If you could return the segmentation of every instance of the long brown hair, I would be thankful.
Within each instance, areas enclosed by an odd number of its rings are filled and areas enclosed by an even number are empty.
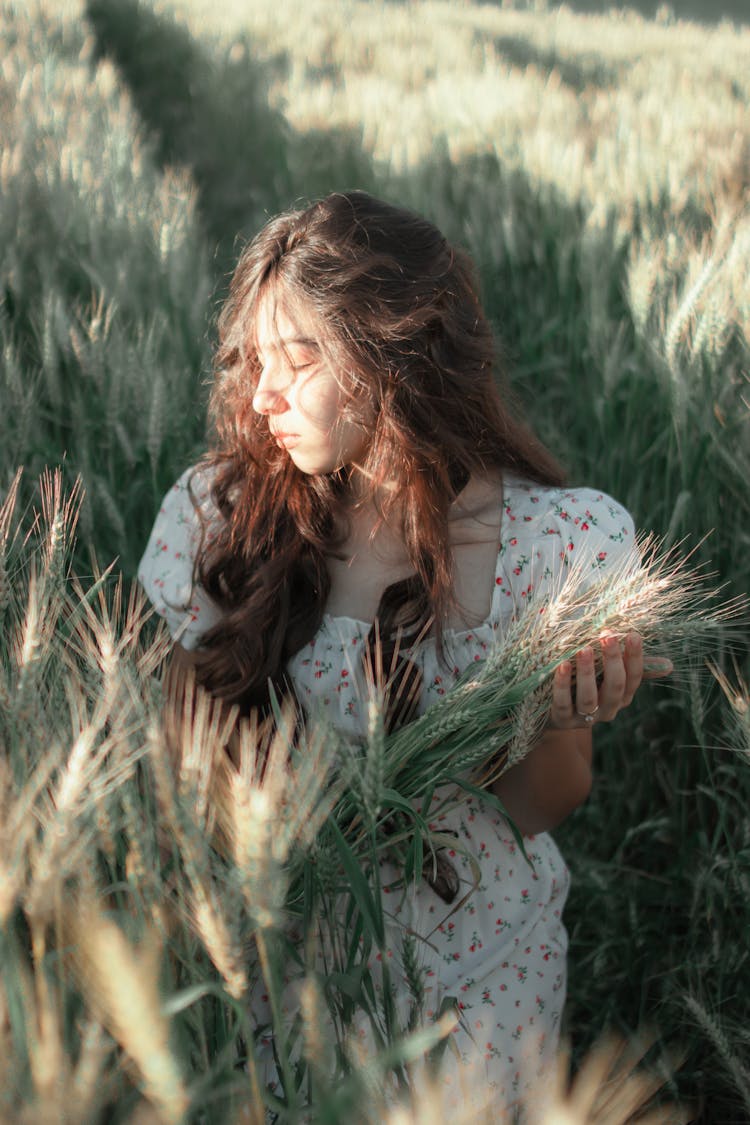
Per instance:
[[[386,589],[378,613],[380,643],[393,645],[396,633],[414,636],[432,622],[438,643],[453,584],[447,520],[451,504],[472,476],[506,469],[543,484],[561,483],[560,468],[497,389],[494,338],[482,309],[471,261],[427,220],[359,191],[333,194],[303,210],[287,212],[271,220],[241,254],[220,319],[211,408],[214,436],[206,462],[212,470],[213,498],[225,520],[201,543],[194,576],[224,611],[221,622],[204,635],[198,658],[198,676],[212,691],[247,708],[268,703],[270,684],[283,688],[285,663],[319,630],[330,586],[325,557],[338,546],[350,471],[346,467],[331,474],[305,475],[270,437],[267,417],[254,413],[251,400],[261,372],[254,335],[260,296],[272,292],[292,316],[298,308],[319,325],[318,347],[332,370],[346,374],[354,399],[366,397],[375,419],[361,472],[381,501],[381,516],[398,513],[415,577]],[[396,479],[395,490],[379,487]]]

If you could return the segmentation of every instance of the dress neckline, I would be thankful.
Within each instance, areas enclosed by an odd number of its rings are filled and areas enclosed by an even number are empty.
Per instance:
[[[494,632],[494,619],[496,607],[496,596],[493,590],[492,603],[488,614],[484,620],[476,625],[465,629],[456,629],[448,627],[443,630],[443,635],[457,640],[468,637],[484,629],[489,629]],[[361,634],[366,635],[372,627],[372,623],[345,615],[336,615],[323,612],[322,622],[326,626],[334,626],[347,625],[355,628]],[[420,644],[434,642],[434,637],[430,634]]]
[[[493,586],[489,610],[485,618],[474,626],[460,629],[448,627],[443,630],[443,635],[456,640],[472,636],[475,632],[488,629],[494,632],[495,619],[499,620],[498,607],[498,592],[500,588],[498,581],[501,564],[501,552],[503,543],[502,535],[497,544],[496,561],[493,577]],[[322,619],[324,626],[340,627],[345,626],[355,628],[361,635],[367,635],[374,623],[344,614],[335,614],[324,612]],[[434,641],[434,637],[430,635],[426,637],[423,643]]]
[[[496,527],[495,552],[495,565],[493,573],[493,582],[488,613],[479,623],[474,626],[461,629],[447,627],[443,631],[443,635],[451,638],[458,639],[469,637],[479,630],[489,629],[494,632],[493,619],[496,615],[497,607],[498,572],[500,567],[500,555],[503,544],[503,536],[505,525],[505,513],[508,486],[517,483],[513,474],[503,473],[500,478],[499,509],[499,519]],[[325,625],[330,626],[345,624],[351,627],[356,627],[357,631],[366,635],[372,627],[373,622],[358,618],[345,614],[334,614],[324,611],[322,621]],[[429,635],[425,640],[435,640]]]

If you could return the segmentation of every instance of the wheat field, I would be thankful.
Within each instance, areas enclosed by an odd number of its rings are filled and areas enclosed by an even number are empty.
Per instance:
[[[190,730],[164,712],[157,672],[168,645],[139,602],[133,575],[162,494],[202,447],[215,314],[240,245],[275,211],[335,188],[362,187],[425,213],[472,253],[515,391],[540,434],[568,467],[571,480],[603,487],[629,507],[638,525],[687,552],[725,602],[750,590],[750,29],[726,21],[697,25],[662,7],[654,21],[630,11],[584,16],[559,5],[380,0],[225,0],[90,0],[83,2],[0,0],[0,920],[0,1122],[95,1122],[304,1120],[310,1102],[320,1122],[440,1120],[440,1106],[418,1062],[448,1028],[436,1025],[407,1040],[391,1029],[376,1060],[358,1059],[347,1044],[346,1023],[365,997],[353,977],[322,981],[287,944],[285,918],[307,922],[363,858],[337,828],[334,740],[313,736],[301,755],[280,736],[269,752],[258,731],[246,730],[237,771],[217,765],[222,719],[198,695]],[[695,638],[679,629],[670,642],[676,668],[670,684],[643,688],[631,709],[597,739],[595,794],[556,834],[572,871],[570,977],[566,1030],[577,1066],[605,1032],[625,1038],[647,1066],[632,1075],[615,1050],[587,1058],[574,1091],[561,1092],[554,1120],[624,1122],[654,1093],[653,1119],[739,1125],[750,1117],[749,1012],[750,674],[746,613]],[[261,976],[280,1006],[284,963],[296,955],[306,973],[300,1026],[275,1019],[283,1095],[264,1095],[254,1062],[248,998]],[[258,774],[258,755],[271,753],[299,799],[296,808]],[[377,941],[377,907],[363,873],[351,891],[372,940]],[[411,1096],[395,1109],[386,1093],[398,1079]]]

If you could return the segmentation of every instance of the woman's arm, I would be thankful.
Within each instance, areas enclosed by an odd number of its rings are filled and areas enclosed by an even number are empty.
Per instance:
[[[554,828],[588,797],[592,784],[592,729],[568,730],[546,730],[524,759],[505,773],[491,786],[491,790],[502,802],[508,813],[523,835],[531,835]]]
[[[555,674],[550,715],[547,727],[534,747],[524,759],[490,786],[522,833],[528,835],[554,828],[588,798],[592,784],[592,730],[594,722],[611,720],[630,703],[644,677],[668,674],[671,669],[670,661],[653,662],[648,672],[644,673],[642,643],[639,634],[630,633],[622,646],[615,637],[603,636],[600,641],[603,672],[601,683],[597,682],[593,649],[589,645],[576,655],[574,680],[572,663],[567,661],[560,665]]]

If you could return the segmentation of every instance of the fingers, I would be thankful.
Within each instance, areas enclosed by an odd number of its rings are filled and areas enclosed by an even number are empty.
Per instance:
[[[596,671],[593,647],[587,646],[577,654],[575,659],[576,673],[575,700],[575,710],[579,717],[593,714],[601,708],[600,694],[596,679]]]
[[[608,721],[614,718],[620,709],[627,704],[633,696],[627,697],[628,675],[625,662],[618,637],[611,635],[605,635],[600,638],[603,671],[602,680],[597,699],[599,710],[597,717],[600,721]],[[582,707],[577,709],[583,711]]]
[[[594,646],[586,646],[577,654],[574,661],[565,661],[558,666],[554,676],[549,725],[558,728],[569,729],[596,722],[611,720],[624,708],[629,705],[644,679],[667,675],[672,671],[672,662],[665,658],[644,658],[642,638],[637,632],[630,632],[622,643],[617,636],[602,635],[598,641],[601,652],[602,673],[597,681]]]
[[[612,718],[616,713],[625,675],[619,652],[617,641],[613,638],[614,644],[608,651],[605,666],[605,675],[600,692],[597,676],[593,646],[585,646],[575,657],[574,663],[566,660],[558,666],[554,676],[549,725],[560,728],[576,728],[593,721],[593,717]]]
[[[575,729],[593,722],[593,715],[599,713],[599,690],[596,679],[596,673],[593,649],[588,645],[576,655],[574,664],[570,661],[564,661],[557,668],[553,679],[552,698],[548,726],[559,729]],[[592,716],[587,721],[586,715]]]
[[[642,638],[638,633],[630,632],[625,639],[623,649],[623,664],[626,678],[624,688],[622,706],[627,706],[632,700],[643,678],[643,651]]]
[[[552,699],[550,711],[549,725],[556,728],[565,728],[575,725],[575,714],[573,706],[572,665],[570,661],[563,661],[556,670],[553,678]]]
[[[674,668],[672,661],[665,657],[648,656],[643,659],[643,679],[649,679],[661,677],[671,674]]]

